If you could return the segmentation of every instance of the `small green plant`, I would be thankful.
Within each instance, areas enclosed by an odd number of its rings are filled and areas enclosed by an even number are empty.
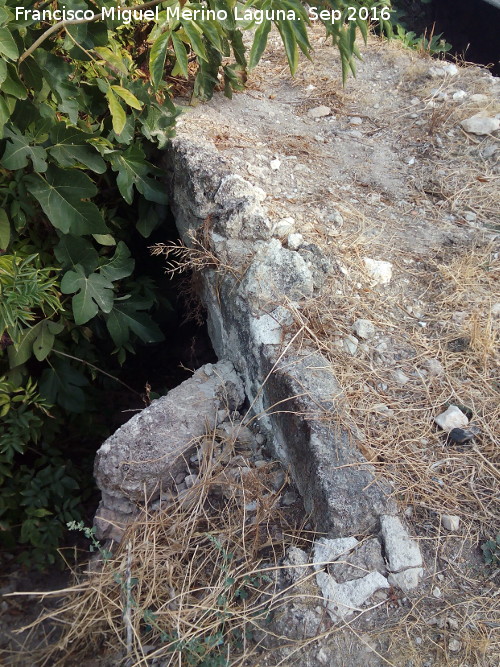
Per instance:
[[[500,564],[500,533],[498,533],[495,538],[489,540],[484,543],[481,547],[485,563],[489,565],[494,565],[496,566]]]
[[[422,53],[427,53],[432,55],[436,55],[440,53],[447,53],[453,46],[444,39],[442,33],[437,35],[431,34],[428,38],[425,33],[419,36],[413,31],[409,31],[401,24],[398,23],[394,25],[395,37],[406,46]]]
[[[99,552],[104,561],[109,561],[113,554],[108,550],[102,547],[101,543],[97,539],[95,535],[96,531],[95,527],[91,527],[85,526],[84,522],[72,520],[72,521],[67,522],[66,526],[71,531],[78,531],[83,533],[86,538],[90,541],[89,550],[91,552]]]

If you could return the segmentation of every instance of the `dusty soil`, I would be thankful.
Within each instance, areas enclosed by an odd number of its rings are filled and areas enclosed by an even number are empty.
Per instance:
[[[329,358],[344,391],[344,423],[369,461],[394,483],[395,493],[426,556],[425,578],[412,596],[395,592],[345,627],[325,631],[323,638],[270,653],[259,665],[495,665],[499,658],[498,569],[485,567],[479,545],[498,531],[499,310],[500,150],[499,135],[477,136],[463,132],[459,121],[479,113],[492,117],[500,112],[500,81],[478,67],[460,66],[458,73],[433,78],[428,70],[436,63],[423,56],[374,39],[363,49],[357,77],[342,88],[337,53],[317,35],[313,63],[303,62],[295,78],[290,77],[276,38],[261,65],[251,75],[247,91],[228,100],[217,94],[211,102],[186,111],[177,133],[212,142],[234,172],[265,190],[268,215],[275,224],[290,217],[304,257],[320,254],[329,261],[328,277],[314,299],[293,311],[303,334],[302,345],[318,347]],[[450,442],[432,420],[450,404],[461,406],[481,434],[466,446]],[[390,284],[377,285],[368,277],[363,257],[391,262],[393,273]],[[298,614],[291,610],[278,625],[291,642],[300,638]],[[353,337],[352,324],[359,318],[370,320],[376,332],[367,339]],[[440,521],[443,514],[460,515],[459,531],[447,532]],[[316,119],[307,112],[322,105],[330,108],[327,116]]]

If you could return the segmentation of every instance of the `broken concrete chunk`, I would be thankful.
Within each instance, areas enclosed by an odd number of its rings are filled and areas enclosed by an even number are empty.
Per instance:
[[[478,135],[486,135],[496,131],[500,128],[500,119],[477,115],[476,115],[462,121],[461,122],[461,126],[466,132]]]
[[[377,571],[384,575],[386,574],[386,565],[382,555],[381,544],[377,538],[373,538],[360,543],[352,552],[342,556],[336,561],[328,566],[328,571],[338,583],[342,583],[361,578],[370,572]]]
[[[468,425],[469,421],[466,415],[455,405],[450,405],[446,411],[437,416],[434,420],[442,430],[448,433],[456,428],[463,428]]]
[[[381,533],[384,545],[386,558],[391,572],[396,573],[408,568],[422,567],[423,563],[420,549],[416,541],[411,538],[407,530],[397,516],[383,515],[381,518]]]
[[[168,488],[179,474],[185,472],[185,458],[192,454],[199,438],[205,434],[207,428],[216,427],[218,410],[225,408],[235,411],[244,401],[244,390],[240,379],[230,362],[220,362],[201,367],[187,380],[172,390],[165,396],[152,402],[150,406],[134,416],[105,441],[97,453],[94,472],[98,487],[110,495],[142,503],[146,499],[151,502],[159,498],[161,488]]]
[[[332,576],[323,572],[317,572],[316,579],[319,587],[325,599],[325,605],[331,618],[335,622],[347,617],[355,612],[360,610],[361,606],[378,590],[382,589],[386,589],[390,587],[387,579],[378,572],[372,572],[361,578],[340,584],[336,582]]]
[[[353,537],[333,539],[330,539],[322,537],[315,542],[313,554],[313,565],[315,570],[319,570],[324,569],[324,564],[333,562],[343,555],[346,555],[356,547],[359,543],[357,539]]]

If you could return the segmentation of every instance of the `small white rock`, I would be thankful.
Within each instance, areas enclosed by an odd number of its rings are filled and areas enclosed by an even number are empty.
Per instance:
[[[327,116],[329,116],[331,112],[331,108],[327,106],[322,105],[308,110],[308,115],[312,118],[319,118]]]
[[[290,217],[282,219],[275,224],[273,228],[273,235],[281,238],[287,236],[292,233],[295,227],[295,219]]]
[[[423,568],[410,568],[398,573],[393,573],[389,574],[388,579],[389,583],[393,586],[396,586],[404,592],[407,593],[416,588],[417,588],[423,576]]]
[[[357,319],[352,326],[353,330],[358,337],[364,339],[369,339],[374,335],[376,331],[375,327],[371,321],[364,319]]]
[[[390,283],[392,276],[392,265],[390,262],[364,257],[364,261],[367,271],[376,284],[384,285]]]
[[[487,135],[498,130],[500,127],[500,120],[496,118],[492,118],[480,115],[476,115],[462,121],[461,122],[462,128],[467,132],[479,135]]]
[[[362,118],[358,116],[353,116],[355,117],[351,117],[349,121],[351,125],[361,125],[363,122]]]
[[[287,242],[288,248],[291,250],[298,250],[302,246],[304,242],[304,238],[302,234],[298,233],[293,233],[288,235]]]
[[[492,304],[491,311],[492,316],[497,317],[499,317],[500,315],[500,303],[497,303],[493,305]]]
[[[456,515],[441,515],[441,523],[444,528],[449,531],[454,532],[458,531],[460,524],[460,517]]]
[[[436,586],[432,589],[432,595],[436,598],[438,599],[442,597],[442,592],[440,588]]]
[[[462,90],[457,90],[453,95],[453,100],[456,101],[460,101],[466,98],[468,96],[467,95],[466,91]]]
[[[467,221],[471,222],[475,222],[477,219],[477,214],[473,212],[467,211],[464,216]]]
[[[462,647],[462,643],[457,639],[452,637],[449,641],[448,646],[449,651],[455,653],[460,651]]]
[[[345,336],[342,341],[344,350],[353,356],[356,354],[358,346],[358,341],[356,337],[349,335]]]
[[[451,63],[447,63],[442,66],[442,67],[445,71],[445,73],[451,76],[454,76],[458,74],[459,70],[457,66],[455,64]]]
[[[277,158],[270,162],[270,166],[273,171],[278,171],[280,168],[281,164],[281,160],[280,160]]]
[[[468,425],[469,421],[466,415],[455,405],[450,405],[446,411],[437,416],[434,420],[443,431],[449,432],[455,428],[464,428]]]

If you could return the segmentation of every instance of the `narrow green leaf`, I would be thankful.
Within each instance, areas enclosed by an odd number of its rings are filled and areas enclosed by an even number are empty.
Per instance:
[[[251,49],[249,59],[249,69],[254,68],[259,62],[267,44],[269,32],[270,32],[272,25],[271,21],[266,20],[259,25],[255,32],[254,39]]]
[[[149,66],[151,78],[154,88],[157,89],[162,79],[163,75],[167,51],[168,41],[170,37],[170,30],[162,34],[156,39],[151,48],[149,60]]]
[[[106,93],[106,97],[108,101],[108,104],[112,119],[112,123],[115,134],[119,135],[123,130],[125,126],[126,120],[126,114],[117,97],[110,87]]]
[[[0,209],[0,250],[6,250],[9,244],[10,240],[11,231],[10,226],[10,222],[7,214],[4,209]]]
[[[137,98],[137,97],[124,87],[116,85],[111,85],[112,90],[122,99],[124,100],[127,105],[135,109],[140,110],[142,109],[143,105]]]
[[[41,329],[43,321],[41,321],[23,332],[17,345],[12,345],[8,347],[8,354],[10,369],[25,363],[31,357],[33,344]]]
[[[275,22],[280,33],[285,50],[290,70],[292,75],[295,74],[298,64],[298,51],[296,39],[292,24],[287,20],[280,20]]]
[[[202,38],[202,30],[194,22],[187,20],[182,20],[181,22],[185,33],[188,39],[192,49],[196,55],[204,61],[208,61],[206,50]]]
[[[188,65],[188,59],[186,49],[184,44],[175,31],[171,35],[175,54],[176,55],[177,63],[181,72],[185,78],[189,78]]]

